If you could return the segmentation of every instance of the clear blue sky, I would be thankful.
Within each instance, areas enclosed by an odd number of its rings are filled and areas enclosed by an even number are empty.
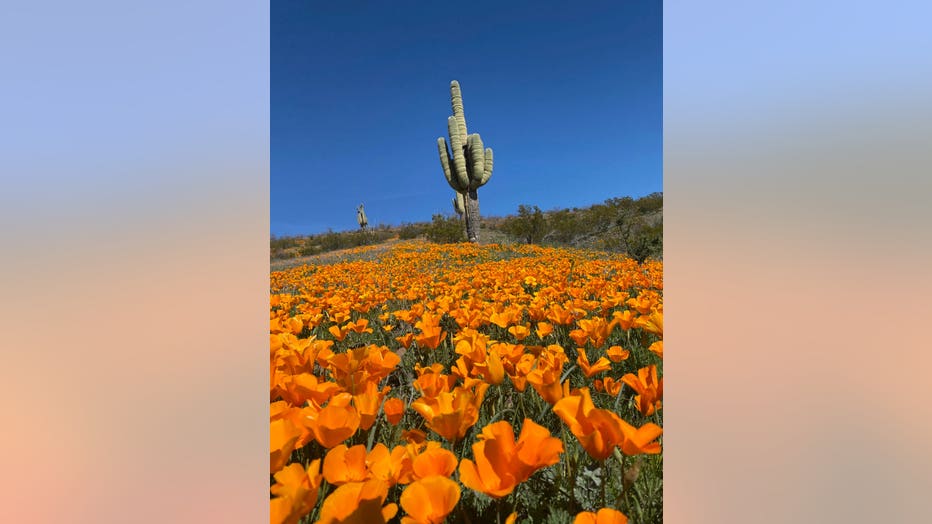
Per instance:
[[[639,197],[662,189],[662,1],[638,0],[572,2],[476,1],[467,3],[408,1],[378,2],[316,2],[284,1],[271,2],[271,232],[279,236],[356,229],[355,206],[364,202],[371,225],[426,221],[435,213],[451,213],[453,192],[443,177],[435,139],[447,135],[446,119],[451,113],[448,83],[455,78],[461,84],[468,128],[496,152],[492,179],[478,191],[482,215],[514,214],[519,204],[538,205],[542,210],[586,206],[624,195]]]

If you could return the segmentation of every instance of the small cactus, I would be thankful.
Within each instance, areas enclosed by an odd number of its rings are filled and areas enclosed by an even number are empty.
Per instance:
[[[465,215],[465,200],[462,193],[456,192],[455,196],[452,200],[453,207],[457,215],[461,218]]]
[[[443,137],[438,138],[437,143],[441,163],[445,177],[451,187],[464,198],[464,208],[467,236],[470,242],[478,242],[479,212],[477,189],[486,184],[491,176],[493,167],[493,152],[491,148],[485,148],[479,134],[468,134],[466,124],[461,91],[458,83],[455,79],[451,84],[451,100],[453,116],[448,117],[448,132],[450,139],[449,150]]]
[[[361,204],[356,208],[357,216],[357,221],[361,229],[366,229],[368,225],[368,221],[365,213],[363,204]]]

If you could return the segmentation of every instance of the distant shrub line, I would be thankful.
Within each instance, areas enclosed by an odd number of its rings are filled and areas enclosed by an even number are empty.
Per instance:
[[[518,241],[530,244],[564,247],[587,247],[616,252],[622,252],[641,262],[649,258],[662,259],[663,235],[662,217],[663,199],[662,193],[654,193],[638,199],[627,197],[610,199],[589,208],[543,212],[536,206],[520,205],[517,214],[500,220],[493,228],[505,233]]]
[[[613,198],[584,209],[564,209],[544,212],[536,206],[521,204],[516,214],[502,218],[486,217],[482,227],[504,234],[512,242],[560,247],[583,247],[625,253],[640,262],[650,259],[662,260],[663,246],[663,193],[655,193],[636,199],[629,197]],[[276,260],[315,255],[331,251],[381,243],[395,237],[404,240],[420,238],[439,244],[463,242],[467,239],[463,220],[457,217],[436,214],[429,223],[405,223],[395,227],[384,225],[359,231],[335,232],[331,230],[325,233],[302,237],[272,237],[270,243],[271,259]]]

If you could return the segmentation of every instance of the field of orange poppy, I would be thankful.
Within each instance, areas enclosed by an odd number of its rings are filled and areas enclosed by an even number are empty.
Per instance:
[[[540,247],[462,244],[439,245],[409,240],[372,255],[370,248],[358,248],[328,262],[276,271],[270,277],[270,488],[271,523],[478,523],[662,522],[663,283],[661,261],[638,263],[623,256],[603,252]]]

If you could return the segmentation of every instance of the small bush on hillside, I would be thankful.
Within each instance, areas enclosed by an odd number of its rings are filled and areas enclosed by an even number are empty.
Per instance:
[[[662,260],[663,248],[663,240],[662,223],[652,226],[645,226],[630,240],[628,250],[628,255],[641,263],[648,259]]]
[[[401,226],[398,233],[399,239],[403,240],[407,240],[416,238],[424,234],[425,230],[424,225],[420,224],[412,224],[406,223]]]
[[[582,234],[576,215],[568,210],[559,210],[551,213],[547,218],[547,227],[550,231],[542,238],[546,242],[558,245],[570,245],[578,236]]]
[[[319,246],[308,243],[304,246],[298,249],[298,254],[301,256],[310,256],[318,254],[322,251]]]
[[[270,260],[295,258],[298,254],[293,251],[287,251],[279,249],[270,251]]]
[[[517,216],[507,218],[501,227],[502,231],[528,244],[540,244],[547,232],[547,222],[541,210],[536,206],[519,205]]]
[[[272,251],[283,251],[290,248],[296,247],[298,244],[298,237],[277,237],[273,234],[270,239],[270,247]]]
[[[432,216],[432,223],[426,227],[425,234],[429,241],[437,243],[456,243],[466,241],[463,221],[456,217],[447,217],[438,214]]]

